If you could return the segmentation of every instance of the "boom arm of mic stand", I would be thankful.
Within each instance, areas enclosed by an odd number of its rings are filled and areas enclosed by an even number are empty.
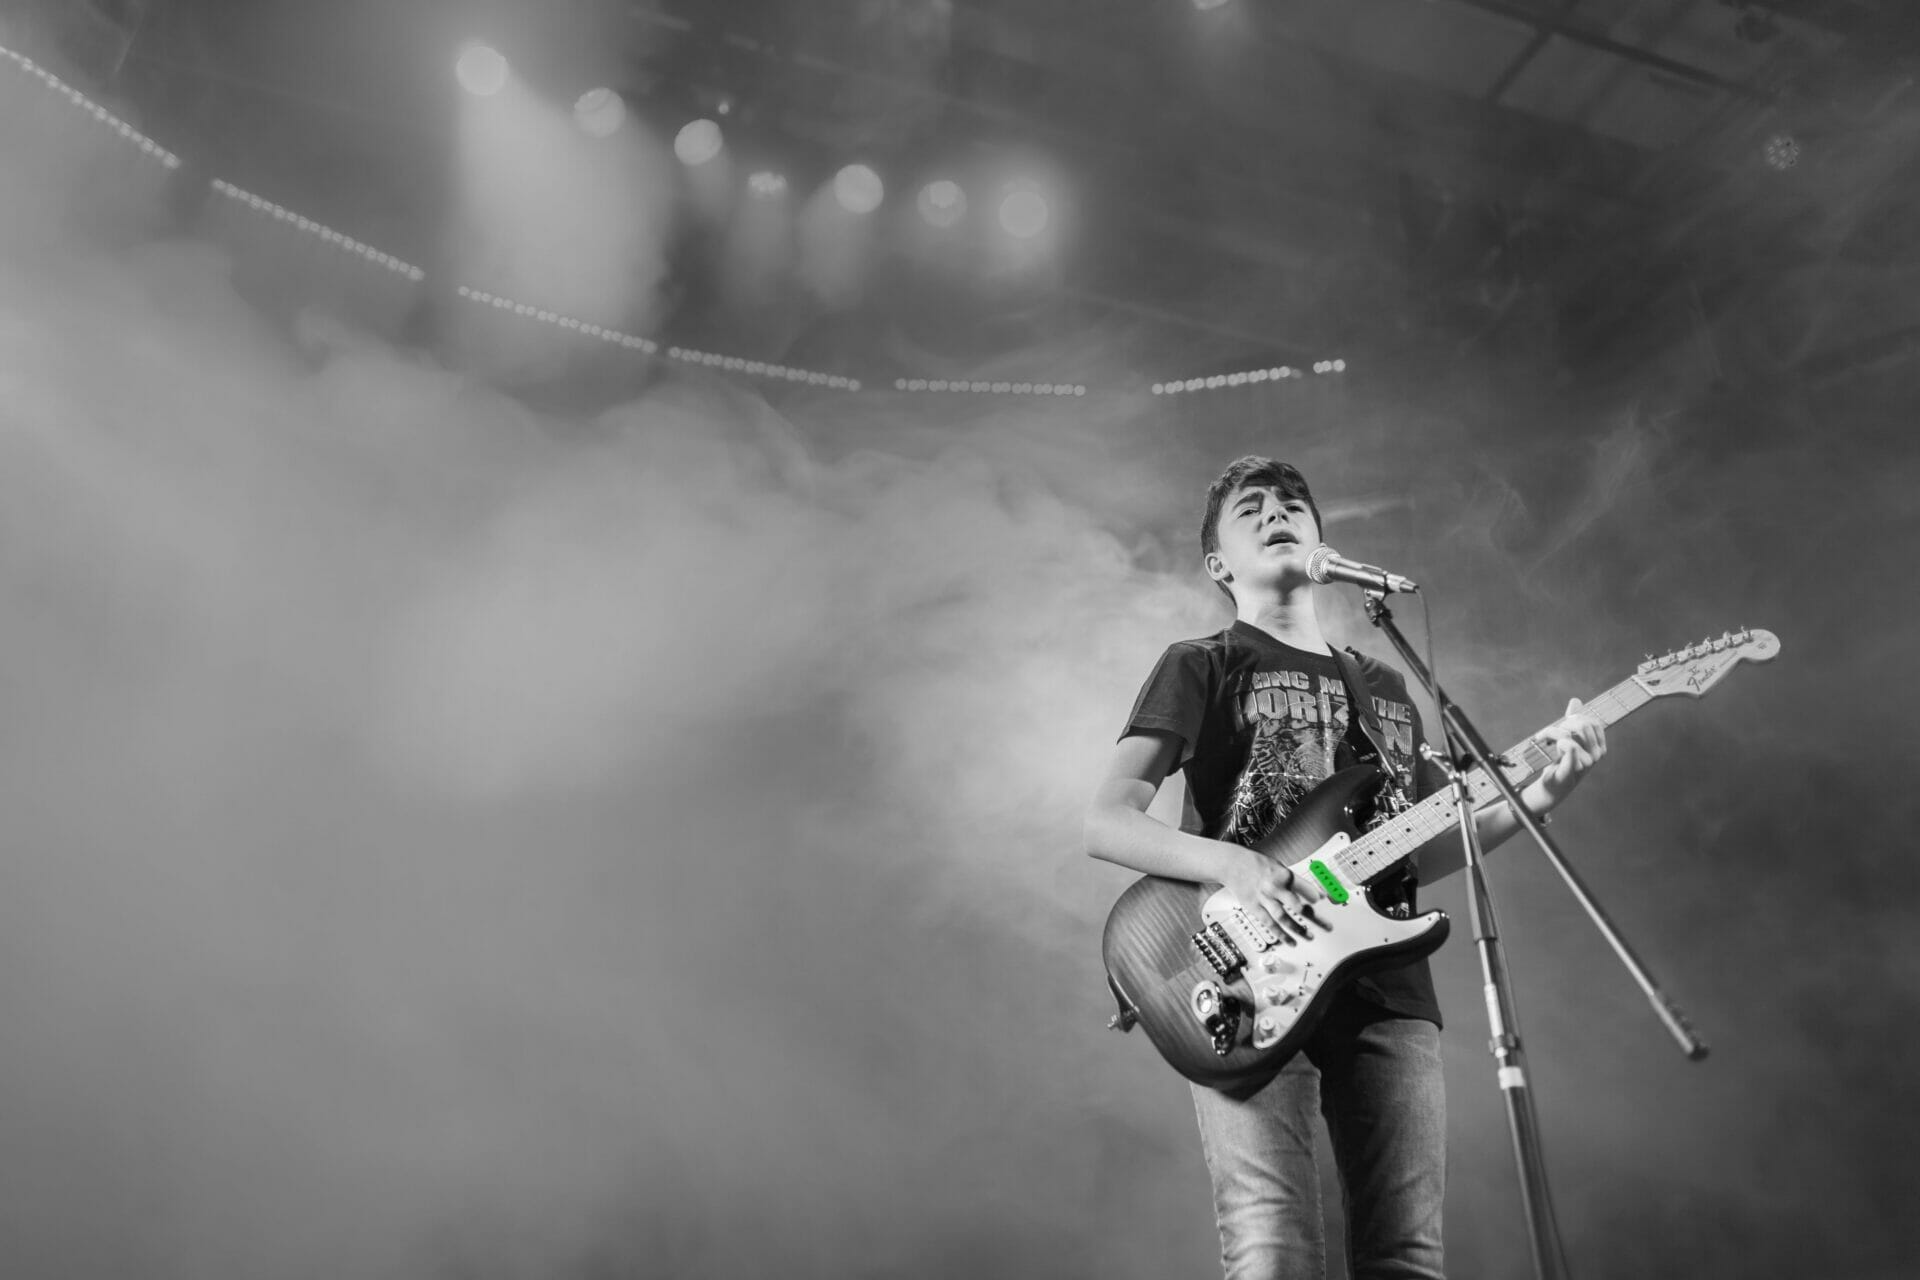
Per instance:
[[[1382,594],[1366,591],[1366,612],[1376,627],[1386,634],[1407,665],[1433,697],[1445,722],[1444,729],[1465,747],[1563,880],[1650,1002],[1654,1010],[1689,1060],[1698,1061],[1708,1056],[1709,1047],[1694,1030],[1684,1013],[1665,995],[1539,821],[1521,802],[1516,788],[1494,762],[1493,753],[1456,704],[1449,700],[1435,683],[1431,674],[1393,621]]]

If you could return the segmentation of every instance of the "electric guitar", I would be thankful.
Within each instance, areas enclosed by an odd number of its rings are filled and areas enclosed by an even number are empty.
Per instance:
[[[1306,1040],[1343,982],[1356,975],[1405,963],[1436,950],[1449,934],[1448,916],[1439,910],[1400,920],[1375,908],[1369,888],[1389,878],[1414,851],[1458,822],[1451,790],[1441,791],[1364,832],[1356,815],[1368,812],[1385,775],[1368,762],[1340,771],[1318,785],[1256,849],[1320,886],[1327,898],[1314,909],[1322,925],[1306,940],[1277,933],[1265,911],[1249,911],[1223,886],[1144,876],[1125,891],[1110,912],[1101,943],[1108,981],[1121,1009],[1109,1024],[1125,1032],[1138,1022],[1167,1063],[1189,1080],[1243,1098],[1268,1083]],[[1643,662],[1632,676],[1585,704],[1581,711],[1611,725],[1658,697],[1702,695],[1740,662],[1768,662],[1779,653],[1779,640],[1768,631],[1743,629]],[[1498,758],[1503,772],[1516,788],[1554,762],[1558,753],[1532,737]],[[1476,807],[1499,797],[1493,782],[1478,768],[1467,779]]]

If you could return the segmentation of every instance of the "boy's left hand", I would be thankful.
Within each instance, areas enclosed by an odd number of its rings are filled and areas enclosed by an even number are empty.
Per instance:
[[[1557,748],[1559,758],[1527,786],[1521,798],[1535,813],[1545,813],[1558,805],[1578,784],[1587,772],[1606,752],[1605,726],[1596,717],[1581,712],[1582,700],[1575,698],[1569,701],[1565,716],[1536,737],[1536,741]]]

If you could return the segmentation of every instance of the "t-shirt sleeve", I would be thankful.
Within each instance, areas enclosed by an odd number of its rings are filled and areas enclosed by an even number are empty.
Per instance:
[[[1191,756],[1199,739],[1208,699],[1211,674],[1206,652],[1193,645],[1183,643],[1170,646],[1159,660],[1139,692],[1121,737],[1140,731],[1159,731],[1174,734],[1182,740],[1177,764],[1183,765]]]

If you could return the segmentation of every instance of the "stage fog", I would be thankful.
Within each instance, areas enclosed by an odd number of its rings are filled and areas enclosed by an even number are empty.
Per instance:
[[[1224,626],[1227,608],[1200,570],[1196,531],[1207,481],[1239,453],[1287,457],[1312,479],[1334,547],[1414,575],[1428,591],[1440,678],[1502,747],[1661,652],[1747,625],[1778,634],[1782,656],[1633,716],[1552,831],[1714,1051],[1688,1064],[1538,855],[1513,843],[1493,863],[1564,1235],[1578,1275],[1895,1276],[1917,1243],[1903,1199],[1916,1171],[1907,1083],[1920,985],[1910,880],[1914,508],[1913,367],[1897,362],[1811,386],[1742,362],[1733,332],[1574,389],[1519,357],[1458,377],[1381,368],[1169,398],[1099,325],[1021,358],[1084,395],[985,395],[771,384],[444,299],[436,341],[355,325],[249,285],[245,245],[157,215],[139,235],[72,211],[158,199],[110,136],[81,164],[69,121],[14,113],[0,134],[0,824],[5,885],[0,894],[0,1129],[9,1151],[0,1248],[19,1277],[1157,1276],[1207,1274],[1217,1249],[1189,1098],[1142,1038],[1109,1032],[1099,927],[1130,875],[1082,855],[1081,814],[1134,692],[1166,642]],[[1457,877],[1424,892],[1458,924],[1434,965],[1448,1019],[1450,1255],[1458,1275],[1529,1275],[1513,1169]],[[581,319],[642,314],[659,287],[660,246],[623,223],[619,296],[579,295]],[[589,347],[631,383],[586,411],[539,396]],[[1786,262],[1756,298],[1809,313],[1832,275]],[[1323,590],[1335,639],[1390,658],[1348,588]],[[1903,147],[1908,120],[1867,140]]]

